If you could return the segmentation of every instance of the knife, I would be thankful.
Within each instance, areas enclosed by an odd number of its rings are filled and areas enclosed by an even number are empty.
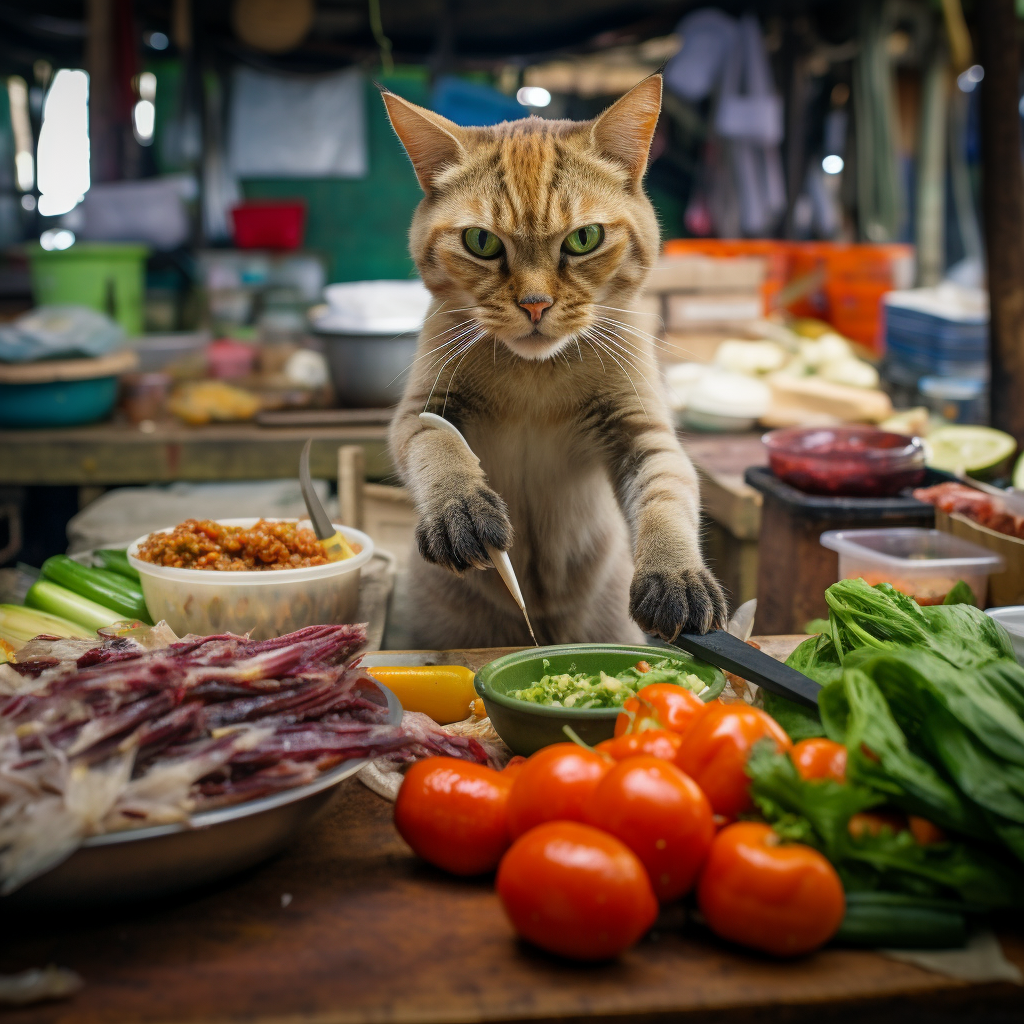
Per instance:
[[[300,488],[314,531],[330,561],[336,561],[353,556],[354,552],[349,543],[342,533],[336,530],[314,489],[312,483],[309,464],[312,439],[308,439],[300,455],[299,472]]]
[[[525,619],[529,633],[535,645],[539,646],[533,630],[520,587],[507,552],[485,543],[484,546],[492,563],[514,600],[521,610]],[[479,463],[479,459],[460,430],[451,422],[436,414],[424,412],[418,415],[420,420],[425,426],[448,432],[459,439],[473,458]]]
[[[673,641],[673,645],[723,670],[731,672],[780,696],[805,706],[816,708],[821,686],[811,678],[755,648],[722,629],[703,634],[682,633]]]

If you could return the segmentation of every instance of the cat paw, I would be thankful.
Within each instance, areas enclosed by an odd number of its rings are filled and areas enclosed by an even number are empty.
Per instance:
[[[485,544],[505,551],[511,546],[513,531],[507,512],[507,507],[499,495],[489,488],[480,487],[465,494],[449,497],[439,510],[422,513],[415,531],[419,550],[425,560],[460,574],[471,568],[485,569],[492,567]]]
[[[681,573],[671,573],[658,570],[640,570],[635,574],[630,587],[630,615],[645,632],[671,642],[682,632],[704,633],[715,627],[724,627],[727,621],[726,602],[720,585],[706,568],[686,570]]]

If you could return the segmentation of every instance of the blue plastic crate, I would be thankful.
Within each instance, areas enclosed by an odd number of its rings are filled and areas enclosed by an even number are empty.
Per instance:
[[[517,120],[528,116],[530,111],[516,100],[486,85],[451,76],[445,76],[438,79],[433,94],[431,104],[436,112],[461,126],[490,126],[504,121]]]

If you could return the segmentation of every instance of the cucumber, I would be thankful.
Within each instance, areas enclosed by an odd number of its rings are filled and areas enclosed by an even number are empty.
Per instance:
[[[42,571],[44,577],[82,596],[120,613],[124,617],[141,620],[152,625],[141,588],[137,583],[115,573],[82,565],[65,555],[54,555],[43,562]]]
[[[114,572],[136,583],[140,583],[140,576],[137,570],[129,563],[126,550],[122,549],[102,549],[94,551],[94,555],[102,562],[104,569]]]
[[[967,920],[964,906],[950,901],[923,898],[894,893],[856,892],[847,894],[846,916],[832,941],[844,945],[875,948],[938,949],[963,947],[967,940]]]
[[[46,579],[38,579],[30,588],[25,599],[25,605],[65,619],[94,631],[125,619],[123,613],[101,605],[68,589]]]

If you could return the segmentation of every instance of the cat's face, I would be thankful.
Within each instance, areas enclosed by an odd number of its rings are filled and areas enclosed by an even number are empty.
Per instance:
[[[593,122],[548,121],[534,117],[489,128],[462,128],[387,93],[385,99],[395,128],[409,152],[426,195],[417,210],[410,234],[412,253],[426,285],[467,327],[499,340],[518,356],[531,360],[548,359],[577,338],[608,329],[606,321],[623,319],[622,307],[637,292],[657,254],[658,230],[653,210],[640,185],[660,105],[661,79],[656,77],[640,85]]]

